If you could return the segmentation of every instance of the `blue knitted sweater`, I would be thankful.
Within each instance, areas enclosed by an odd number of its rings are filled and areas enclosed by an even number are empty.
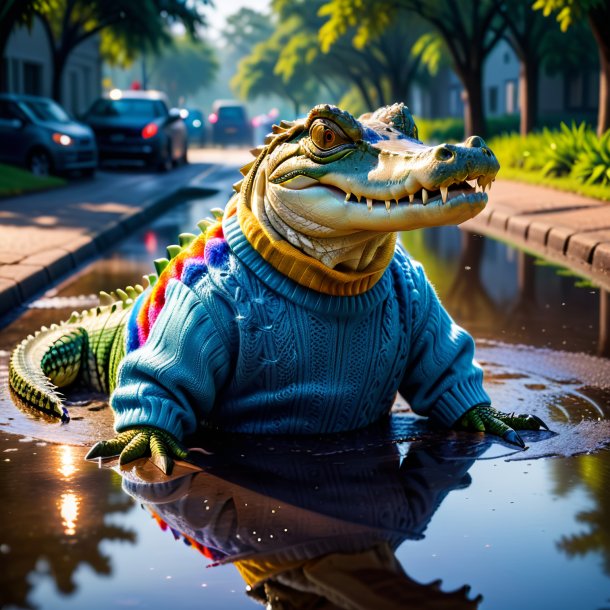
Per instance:
[[[279,273],[253,249],[241,231],[236,216],[225,220],[224,232],[229,248],[226,256],[185,281],[172,280],[168,286],[166,302],[145,344],[126,355],[120,369],[117,387],[111,398],[117,431],[140,425],[158,426],[181,439],[201,426],[237,432],[292,434],[328,433],[364,427],[389,413],[398,390],[416,413],[428,416],[449,427],[470,407],[491,402],[482,385],[482,370],[473,359],[474,340],[451,319],[439,301],[421,266],[410,259],[400,247],[381,279],[369,291],[357,296],[331,296],[307,289]]]

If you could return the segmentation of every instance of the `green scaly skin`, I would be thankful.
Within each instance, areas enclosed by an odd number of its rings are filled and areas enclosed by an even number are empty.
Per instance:
[[[306,119],[293,122],[282,121],[261,147],[252,151],[256,159],[241,169],[245,179],[234,186],[237,198],[246,203],[261,224],[330,269],[357,271],[367,267],[387,244],[395,240],[397,231],[460,223],[478,214],[487,204],[486,188],[491,186],[499,169],[497,158],[481,138],[473,136],[460,144],[425,145],[418,140],[417,128],[407,106],[395,104],[357,118],[331,105],[314,106]],[[111,392],[116,382],[118,366],[125,353],[125,325],[134,300],[142,290],[139,286],[105,296],[103,306],[71,317],[68,321],[30,336],[13,353],[10,364],[10,385],[18,396],[39,410],[66,420],[68,416],[57,389],[81,382],[100,391]],[[119,456],[122,464],[150,452],[154,461],[165,473],[172,469],[172,457],[185,458],[185,450],[167,432],[142,426],[122,433],[112,440],[96,444],[87,457]],[[510,443],[525,447],[515,429],[538,429],[547,425],[533,415],[516,416],[497,412],[486,404],[473,407],[456,424],[455,428],[493,433]],[[168,256],[173,259],[195,236],[182,234],[179,246],[168,246]],[[159,275],[168,264],[167,258],[154,261]],[[214,210],[216,218],[223,210]],[[206,221],[198,225],[204,230]]]

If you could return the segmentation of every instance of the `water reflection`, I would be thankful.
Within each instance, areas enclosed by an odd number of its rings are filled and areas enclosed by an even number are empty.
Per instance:
[[[135,532],[106,522],[108,515],[128,512],[134,503],[120,491],[120,478],[83,464],[84,449],[70,446],[53,446],[33,442],[19,443],[19,448],[14,450],[15,459],[5,463],[0,478],[0,494],[4,519],[0,520],[0,532],[2,568],[0,572],[0,606],[9,608],[31,608],[35,589],[49,578],[62,595],[73,595],[78,589],[76,574],[85,564],[97,575],[110,575],[112,571],[111,559],[101,548],[103,541],[117,540],[135,543]],[[17,440],[0,439],[0,451],[4,452],[17,444]]]
[[[592,553],[598,553],[602,559],[605,573],[610,577],[610,529],[608,525],[610,521],[610,495],[608,491],[610,487],[610,451],[606,450],[596,454],[579,456],[569,461],[561,461],[554,464],[555,486],[555,494],[565,497],[580,487],[584,488],[594,503],[593,508],[576,514],[576,521],[583,527],[580,533],[564,536],[557,543],[557,547],[571,557],[586,555]]]
[[[412,256],[421,262],[445,305],[458,322],[477,337],[570,351],[582,351],[593,354],[610,354],[610,309],[606,292],[593,287],[568,272],[500,242],[451,227],[438,228],[401,234],[401,240]]]
[[[395,444],[380,441],[378,429],[351,435],[348,442],[331,445],[328,440],[275,442],[270,446],[261,441],[224,439],[211,456],[200,456],[197,469],[179,466],[170,479],[162,476],[150,462],[142,459],[123,471],[123,489],[151,512],[160,525],[216,563],[234,563],[247,586],[248,595],[271,608],[351,608],[477,608],[483,597],[469,598],[469,586],[444,592],[439,581],[424,585],[410,577],[393,553],[407,539],[421,539],[435,511],[450,491],[470,486],[469,468],[486,445],[479,443],[464,454],[465,445],[453,446],[450,442],[440,448],[423,442]]]

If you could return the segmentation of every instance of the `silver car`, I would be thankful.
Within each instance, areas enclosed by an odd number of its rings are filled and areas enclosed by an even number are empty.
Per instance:
[[[37,96],[10,94],[0,94],[0,162],[24,166],[37,175],[59,174],[73,170],[77,170],[90,175],[94,173],[97,166],[97,149],[94,134],[89,127],[72,119],[61,107],[51,99]]]

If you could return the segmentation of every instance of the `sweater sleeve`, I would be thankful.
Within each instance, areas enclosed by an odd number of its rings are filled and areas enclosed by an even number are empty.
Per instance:
[[[199,420],[205,417],[212,409],[218,388],[224,384],[229,374],[230,366],[230,355],[209,314],[197,295],[182,282],[174,281],[168,286],[165,304],[156,321],[145,345],[127,354],[120,366],[117,386],[111,398],[111,405],[115,413],[115,429],[119,431],[132,427],[145,425],[157,427],[169,432],[179,439],[195,431]]]
[[[480,404],[490,404],[490,398],[482,387],[483,374],[482,369],[474,359],[474,341],[468,333],[455,323],[441,304],[432,286],[427,279],[421,266],[413,263],[414,297],[411,302],[413,327],[410,351],[406,371],[399,388],[400,392],[416,413],[430,417],[445,426],[450,427],[469,409]]]

